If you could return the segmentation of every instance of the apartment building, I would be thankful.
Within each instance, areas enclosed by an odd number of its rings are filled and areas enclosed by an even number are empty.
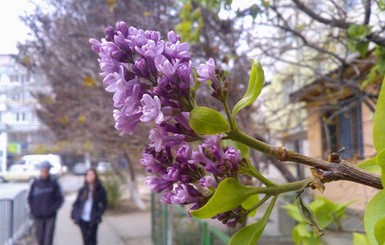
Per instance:
[[[11,161],[12,157],[24,154],[31,152],[36,145],[43,142],[47,139],[47,130],[38,119],[35,110],[38,105],[37,101],[32,94],[38,91],[48,91],[48,87],[44,81],[43,77],[38,74],[31,74],[27,69],[16,62],[16,57],[13,55],[0,54],[0,157],[0,169],[5,170]]]

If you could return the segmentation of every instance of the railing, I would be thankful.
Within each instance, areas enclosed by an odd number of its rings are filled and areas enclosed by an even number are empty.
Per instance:
[[[210,225],[205,221],[193,218],[187,216],[185,208],[173,205],[165,205],[159,202],[159,196],[152,194],[152,239],[154,245],[199,245],[227,245],[230,239],[229,236],[222,231]]]
[[[28,231],[29,231],[32,223],[29,214],[27,203],[27,190],[23,190],[17,194],[14,198],[8,198],[0,199],[0,245],[12,245]]]

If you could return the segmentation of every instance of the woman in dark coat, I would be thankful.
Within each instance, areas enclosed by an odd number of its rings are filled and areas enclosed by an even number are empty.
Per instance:
[[[97,245],[97,231],[99,223],[102,221],[102,216],[105,210],[107,205],[107,201],[106,192],[100,181],[97,173],[95,169],[91,167],[85,174],[85,181],[83,187],[79,191],[75,202],[74,202],[71,214],[71,217],[75,223],[79,225],[81,232],[83,240],[84,245]]]

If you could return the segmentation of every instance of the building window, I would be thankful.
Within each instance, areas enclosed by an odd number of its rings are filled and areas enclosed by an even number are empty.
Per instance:
[[[23,122],[27,121],[27,113],[25,112],[16,112],[15,115],[16,122]]]
[[[361,103],[357,101],[353,103],[351,99],[340,101],[340,107],[338,110],[328,111],[324,114],[323,123],[323,148],[326,155],[330,154],[332,152],[339,152],[342,158],[349,159],[358,159],[363,158],[364,154],[363,149],[362,120],[361,111]]]
[[[15,101],[24,101],[25,99],[25,92],[23,91],[14,91],[11,95],[11,99]]]

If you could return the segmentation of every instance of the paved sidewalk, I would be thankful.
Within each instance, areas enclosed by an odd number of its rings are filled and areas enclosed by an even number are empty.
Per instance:
[[[98,231],[98,244],[103,245],[111,244],[112,245],[132,245],[130,244],[152,245],[151,236],[151,215],[149,211],[147,212],[133,212],[125,214],[109,214],[107,211],[103,217],[103,221],[100,225]],[[80,230],[78,226],[74,224],[70,217],[71,208],[76,196],[75,192],[67,195],[64,203],[58,214],[56,226],[54,244],[57,245],[82,245]]]

